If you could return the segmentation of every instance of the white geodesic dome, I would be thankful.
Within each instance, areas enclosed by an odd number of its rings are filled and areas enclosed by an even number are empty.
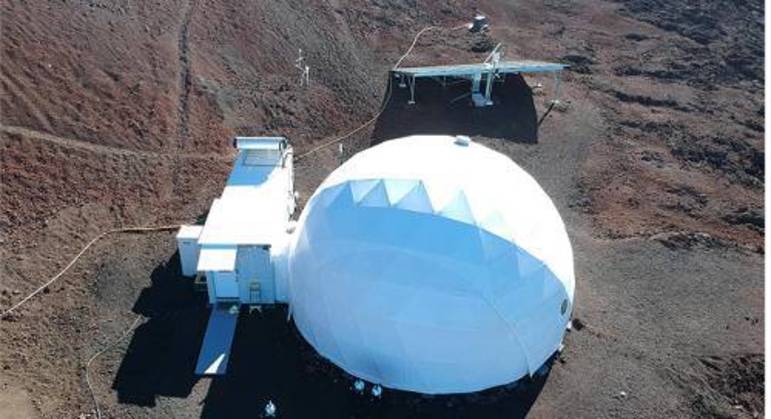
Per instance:
[[[302,335],[318,352],[354,376],[392,388],[433,394],[470,392],[508,383],[535,372],[559,347],[571,312],[574,290],[573,255],[565,227],[554,205],[534,179],[507,157],[481,145],[447,136],[415,136],[385,142],[358,154],[334,171],[311,197],[300,218],[289,254],[290,301],[293,318]]]

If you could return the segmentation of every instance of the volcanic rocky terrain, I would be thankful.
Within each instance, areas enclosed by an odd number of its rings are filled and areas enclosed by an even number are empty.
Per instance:
[[[763,415],[764,101],[763,4],[758,0],[480,1],[419,2],[415,0],[145,1],[3,1],[0,19],[0,311],[10,307],[59,271],[94,236],[110,228],[197,222],[221,190],[231,165],[233,135],[285,135],[299,156],[375,118],[369,126],[344,139],[342,158],[336,142],[296,161],[296,184],[303,202],[342,159],[377,142],[414,133],[464,134],[507,155],[531,173],[554,200],[567,225],[575,255],[577,286],[573,327],[549,373],[527,383],[463,396],[431,397],[386,390],[382,400],[352,394],[350,377],[315,354],[287,321],[285,309],[242,312],[227,378],[196,378],[192,372],[208,314],[204,299],[180,273],[173,233],[115,234],[98,241],[64,276],[0,323],[0,417],[96,417],[95,400],[103,417],[255,417],[271,399],[284,417],[641,417],[757,417]],[[494,90],[495,107],[474,110],[465,100],[449,103],[467,87],[443,89],[432,83],[419,83],[415,105],[407,105],[406,91],[388,83],[387,71],[408,48],[417,32],[429,25],[403,66],[481,62],[495,45],[503,42],[506,58],[556,61],[572,65],[562,76],[560,103],[537,125],[555,94],[552,77],[512,76]],[[478,10],[490,17],[491,31],[475,35],[462,28]],[[300,48],[310,68],[310,86],[301,86],[294,63]],[[138,326],[89,365],[90,395],[85,367],[91,357],[121,336],[136,321]]]

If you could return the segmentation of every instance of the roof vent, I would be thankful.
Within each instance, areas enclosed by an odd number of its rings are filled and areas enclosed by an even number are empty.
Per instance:
[[[469,145],[471,141],[470,137],[466,136],[456,136],[455,139],[454,143],[457,145],[463,146],[467,146]]]

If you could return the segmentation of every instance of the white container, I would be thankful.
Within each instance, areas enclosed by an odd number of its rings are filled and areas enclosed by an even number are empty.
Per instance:
[[[176,237],[178,246],[182,275],[189,277],[194,277],[197,271],[197,267],[200,250],[198,239],[204,226],[192,225],[183,225],[180,229]]]

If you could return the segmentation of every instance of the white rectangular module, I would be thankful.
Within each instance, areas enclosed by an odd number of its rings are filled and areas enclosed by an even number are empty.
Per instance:
[[[275,161],[275,165],[267,165],[251,164],[249,159],[254,157],[249,155],[260,150],[241,150],[221,197],[215,200],[208,215],[204,229],[199,240],[199,244],[227,244],[272,245],[285,232],[294,201],[291,162],[282,162],[283,156]]]
[[[197,242],[201,249],[197,268],[198,272],[206,272],[209,303],[235,302],[254,304],[255,303],[275,303],[275,285],[271,257],[274,244],[283,249],[285,244],[289,219],[295,207],[293,179],[292,151],[284,137],[236,137],[235,144],[239,151],[232,170],[221,196],[213,201],[204,225]]]
[[[190,277],[195,276],[197,267],[200,248],[198,240],[204,226],[192,225],[182,225],[176,237],[178,246],[182,275]]]
[[[236,193],[235,196],[225,197],[215,200],[208,215],[206,224],[199,240],[200,245],[227,245],[236,244],[259,245],[269,245],[276,241],[275,237],[284,233],[287,224],[286,203],[282,206],[274,205],[275,197],[268,193],[261,194],[257,191],[242,193]]]

